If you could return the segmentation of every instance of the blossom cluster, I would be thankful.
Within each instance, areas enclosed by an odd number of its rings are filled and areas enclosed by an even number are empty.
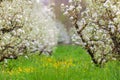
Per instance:
[[[64,13],[62,13],[70,18],[70,20],[72,20],[77,17],[76,14],[77,13],[79,13],[82,8],[80,2],[81,4],[81,0],[69,0],[69,5],[64,5],[62,2],[61,7],[62,11],[64,11]]]

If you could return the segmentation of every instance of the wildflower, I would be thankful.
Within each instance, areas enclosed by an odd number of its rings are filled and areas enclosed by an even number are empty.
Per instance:
[[[31,69],[29,68],[25,68],[25,72],[29,73],[30,71],[31,73]]]
[[[22,72],[23,71],[20,66],[18,69],[18,72]]]
[[[52,62],[52,59],[50,58],[48,58],[48,62]]]
[[[58,68],[58,64],[56,63],[54,63],[53,66],[57,69]]]

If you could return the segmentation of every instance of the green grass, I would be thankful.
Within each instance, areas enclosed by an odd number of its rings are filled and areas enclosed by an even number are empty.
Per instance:
[[[54,51],[52,56],[45,56],[43,55],[39,56],[36,54],[29,57],[29,59],[25,59],[27,58],[21,56],[16,60],[8,60],[8,64],[6,64],[0,63],[0,80],[120,80],[120,62],[115,61],[109,62],[102,68],[97,67],[93,64],[92,64],[89,56],[83,49],[78,46],[66,45],[60,45],[62,46],[58,46],[56,50]]]

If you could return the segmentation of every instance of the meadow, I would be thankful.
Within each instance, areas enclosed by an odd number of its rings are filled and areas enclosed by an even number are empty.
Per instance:
[[[37,53],[33,55],[26,58],[23,56],[22,56],[15,60],[8,60],[8,63],[3,64],[3,62],[0,63],[0,80],[120,80],[120,62],[114,61],[109,62],[106,64],[101,68],[94,65],[91,61],[90,57],[86,52],[86,51],[81,48],[81,47],[73,45],[59,45],[56,50],[52,53],[52,56],[38,55]]]

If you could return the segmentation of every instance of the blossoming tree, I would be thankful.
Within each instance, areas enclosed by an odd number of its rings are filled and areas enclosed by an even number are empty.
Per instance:
[[[25,55],[23,54],[30,52],[28,53],[39,51],[39,52],[46,51],[46,52],[52,49],[57,43],[57,30],[56,25],[54,19],[50,16],[54,16],[54,15],[50,10],[49,8],[45,7],[43,11],[42,4],[40,3],[35,2],[35,0],[5,0],[0,3],[0,61],[2,61],[7,58],[16,58],[20,55]]]
[[[93,62],[98,65],[101,65],[109,60],[114,59],[120,59],[120,1],[118,0],[86,0],[86,4],[87,4],[86,8],[83,10],[82,11],[81,0],[69,0],[69,5],[67,5],[61,4],[61,7],[64,12],[64,15],[68,16],[72,22],[76,31],[76,32],[80,38],[81,42],[80,43],[87,51],[89,55],[90,55]]]

